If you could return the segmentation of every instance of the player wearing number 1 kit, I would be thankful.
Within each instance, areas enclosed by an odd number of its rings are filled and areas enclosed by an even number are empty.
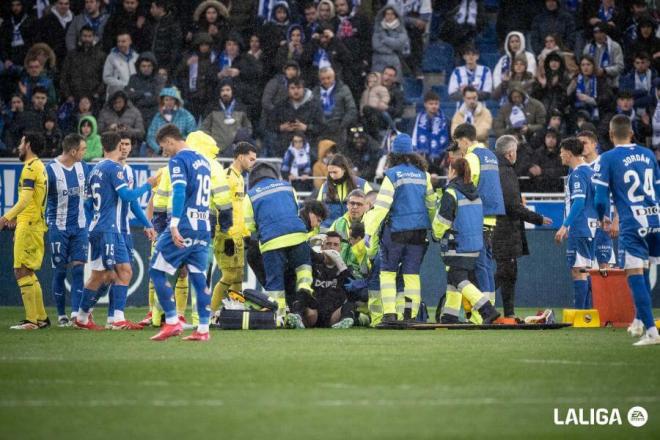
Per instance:
[[[647,148],[630,143],[633,134],[630,121],[625,115],[617,115],[610,122],[610,137],[615,148],[603,154],[596,168],[596,206],[599,218],[604,216],[610,191],[619,216],[620,232],[618,245],[624,249],[624,266],[627,276],[628,284],[632,293],[636,309],[636,315],[647,331],[635,345],[651,345],[660,344],[660,339],[653,317],[650,290],[644,275],[645,269],[660,262],[660,209],[657,196],[660,182],[660,169],[652,151]]]

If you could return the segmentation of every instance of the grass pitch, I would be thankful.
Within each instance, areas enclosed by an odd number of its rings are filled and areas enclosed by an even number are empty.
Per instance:
[[[368,329],[284,331],[214,331],[208,344],[185,343],[177,339],[158,344],[147,340],[156,330],[129,332],[89,332],[55,328],[43,331],[17,332],[7,328],[23,316],[20,308],[0,308],[0,439],[185,439],[195,437],[229,439],[400,439],[475,438],[660,438],[660,347],[634,347],[624,329],[570,329],[547,331],[385,331]],[[565,417],[568,408],[619,408],[623,426],[554,426],[554,407]],[[629,407],[641,405],[649,412],[649,421],[643,428],[631,428],[626,418]],[[129,309],[128,318],[142,318],[144,309]],[[97,309],[98,322],[105,310]]]

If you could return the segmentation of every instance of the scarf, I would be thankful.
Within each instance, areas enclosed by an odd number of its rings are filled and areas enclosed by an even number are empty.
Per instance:
[[[587,86],[585,78],[582,74],[579,73],[576,88],[576,92],[582,93],[587,95],[597,100],[597,77],[590,77],[589,90],[587,90]],[[580,108],[585,108],[585,104],[583,102],[576,98],[575,107],[579,109]],[[598,118],[598,109],[595,105],[591,112],[592,118]]]
[[[62,28],[66,28],[66,25],[73,20],[73,15],[70,10],[66,16],[60,16],[58,12],[54,7],[51,11],[51,12],[58,20]]]
[[[595,60],[597,58],[598,66],[602,68],[608,67],[610,64],[610,60],[609,56],[611,47],[611,39],[608,37],[603,49],[599,57],[596,56],[598,51],[598,46],[595,41],[590,44],[589,49],[589,53]]]
[[[320,46],[315,53],[313,61],[313,65],[319,69],[319,70],[325,67],[331,67],[331,65],[327,51]]]
[[[644,90],[648,92],[651,90],[652,83],[651,78],[651,74],[650,70],[643,74],[640,74],[635,71],[634,78],[635,82],[634,89],[637,90]]]
[[[234,109],[235,109],[236,101],[237,100],[233,99],[232,100],[228,107],[225,104],[221,99],[220,102],[220,106],[221,108],[224,112],[224,119],[233,119],[232,117]]]
[[[331,115],[334,109],[335,105],[335,96],[336,82],[328,89],[324,89],[321,85],[320,90],[320,95],[324,114],[326,117]]]
[[[656,108],[653,116],[652,125],[652,147],[656,148],[660,147],[660,99],[656,106]]]
[[[265,20],[267,20],[271,17],[272,11],[272,9],[277,0],[259,0],[258,11],[257,15]]]
[[[393,30],[397,29],[400,25],[400,21],[398,18],[389,23],[384,20],[381,21],[381,25],[384,29],[389,30]]]
[[[121,57],[126,63],[130,63],[131,59],[133,56],[134,52],[131,46],[128,53],[126,55],[122,52],[116,47],[115,47],[110,51],[113,53]]]
[[[438,114],[433,116],[424,111],[419,113],[416,118],[415,125],[412,136],[413,140],[413,146],[417,152],[433,159],[441,157],[447,147],[449,139],[449,135],[447,119],[441,109]]]
[[[615,8],[612,6],[605,8],[601,3],[601,5],[598,11],[598,16],[602,21],[607,22],[611,21],[613,17]]]
[[[83,17],[84,17],[86,24],[90,26],[94,31],[95,35],[99,35],[99,27],[100,27],[103,15],[99,13],[99,15],[95,18],[94,18],[90,16],[86,13],[84,13]]]
[[[288,171],[292,176],[298,177],[304,174],[309,174],[311,170],[310,147],[308,142],[305,142],[303,149],[296,149],[291,143],[287,150],[291,158],[291,163],[283,164],[283,171]]]
[[[233,63],[233,59],[229,58],[229,57],[226,53],[226,51],[222,51],[219,56],[218,59],[218,68],[221,70],[225,68],[231,68]]]
[[[472,26],[476,26],[477,16],[477,0],[462,0],[458,11],[455,17],[455,21],[459,24],[467,24]]]
[[[502,74],[504,74],[509,71],[511,64],[511,58],[509,55],[505,55],[502,60],[501,71]]]
[[[190,92],[195,92],[197,89],[197,84],[199,65],[199,61],[193,63],[188,66],[189,72],[189,83],[188,85]]]
[[[464,119],[464,123],[468,123],[474,125],[475,116],[473,112],[474,111],[469,110],[467,107],[463,106],[465,118]]]
[[[349,16],[340,18],[340,22],[337,33],[338,37],[342,39],[350,38],[354,36],[355,30]]]
[[[12,35],[11,47],[17,47],[24,46],[25,44],[21,31],[21,27],[27,18],[27,15],[24,14],[20,21],[21,22],[16,23],[15,18],[11,16],[11,23],[13,28]]]
[[[512,128],[516,129],[521,127],[527,124],[527,120],[522,106],[518,105],[513,105],[509,118],[509,122],[511,123]]]

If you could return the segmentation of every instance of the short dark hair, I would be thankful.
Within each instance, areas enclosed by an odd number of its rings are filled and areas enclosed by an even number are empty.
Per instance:
[[[80,134],[72,133],[65,136],[62,141],[62,149],[65,154],[71,151],[79,149],[81,143],[85,140]]]
[[[440,96],[435,92],[431,90],[430,90],[425,93],[423,101],[425,103],[431,101],[440,101]]]
[[[365,234],[366,236],[364,223],[360,222],[352,222],[350,226],[350,238],[357,239],[359,239],[364,238]]]
[[[120,35],[128,35],[132,40],[132,35],[130,31],[126,28],[120,28],[117,32],[115,36],[115,42],[117,42]]]
[[[453,134],[453,138],[456,139],[466,138],[471,141],[475,141],[477,138],[476,129],[473,124],[466,123],[462,123],[456,127]]]
[[[325,204],[321,201],[314,199],[309,198],[303,202],[303,206],[301,212],[304,213],[314,213],[319,219],[325,220],[328,216],[328,210]]]
[[[45,145],[45,138],[41,133],[33,131],[26,131],[23,135],[26,141],[30,146],[32,153],[38,156],[43,152]]]
[[[594,142],[598,142],[598,140],[597,136],[593,131],[587,130],[581,130],[577,135],[578,138],[583,138],[581,137],[587,138]]]
[[[170,1],[168,0],[152,0],[148,3],[151,5],[151,4],[155,4],[156,6],[165,10],[168,11],[170,7]]]
[[[394,70],[393,71],[397,74],[398,74],[398,70],[395,66],[391,65],[388,65],[383,68],[383,72],[388,69]]]
[[[119,136],[120,134],[120,139],[129,139],[133,144],[133,137],[128,130],[118,130]]]
[[[241,141],[243,142],[239,142],[234,146],[233,151],[233,157],[236,158],[241,155],[249,154],[251,152],[257,153],[257,150],[255,146],[249,142]]]
[[[326,239],[329,238],[337,238],[341,241],[340,242],[342,241],[342,237],[341,236],[338,232],[334,231],[328,231],[324,234],[326,235]]]
[[[649,55],[646,51],[639,51],[635,53],[634,58],[635,59],[649,60],[651,59]]]
[[[32,90],[32,95],[34,95],[38,93],[48,96],[48,92],[46,88],[42,86],[35,86]]]
[[[584,151],[584,147],[581,141],[576,137],[568,137],[562,141],[559,148],[568,151],[575,156],[581,156]]]
[[[96,35],[96,33],[94,29],[89,25],[85,24],[87,25],[82,26],[82,27],[79,32],[79,36],[82,35],[83,32],[90,32],[95,35]]]
[[[101,134],[101,141],[103,148],[104,152],[111,152],[115,151],[118,147],[121,140],[120,134],[116,131],[107,131]]]
[[[290,88],[292,86],[300,87],[304,87],[304,81],[301,77],[297,77],[292,79],[288,82],[288,84],[287,88]]]
[[[473,92],[478,93],[478,91],[475,87],[471,85],[467,85],[463,90],[462,92],[462,96],[466,96],[464,95],[468,92]]]
[[[631,91],[629,90],[620,90],[617,95],[617,99],[634,99],[634,97]]]
[[[618,114],[613,117],[610,122],[609,127],[610,131],[613,135],[614,138],[621,140],[625,139],[630,138],[633,132],[631,120],[626,115]]]
[[[167,138],[170,138],[177,141],[183,141],[184,139],[181,132],[177,126],[173,124],[166,124],[159,129],[156,135],[156,142],[159,144]]]

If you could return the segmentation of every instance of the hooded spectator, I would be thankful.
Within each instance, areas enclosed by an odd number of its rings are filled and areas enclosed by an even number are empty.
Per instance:
[[[112,94],[100,112],[98,119],[98,126],[101,133],[108,131],[121,131],[127,133],[134,142],[141,143],[144,138],[145,133],[145,129],[142,117],[139,111],[128,98],[127,94],[122,89]]]
[[[218,81],[217,76],[219,71],[217,64],[218,53],[213,48],[213,39],[209,34],[201,33],[195,35],[192,43],[191,50],[182,61],[173,76],[181,91],[190,111],[196,119],[203,117],[205,111],[214,101],[215,90]]]
[[[569,12],[562,10],[559,0],[545,0],[545,6],[541,12],[534,17],[531,28],[531,46],[535,53],[540,53],[544,46],[544,37],[551,34],[557,34],[563,43],[570,49],[575,49],[576,26],[575,19]]]
[[[97,100],[103,95],[105,89],[105,85],[102,79],[106,57],[102,50],[94,41],[94,30],[90,27],[83,27],[80,32],[79,39],[76,49],[69,52],[62,67],[60,78],[60,92],[62,97],[70,102],[78,101],[83,96],[90,96]]]
[[[310,49],[306,43],[303,27],[298,24],[294,24],[289,27],[286,35],[287,43],[278,47],[275,57],[274,66],[278,73],[288,62],[293,61],[299,65],[304,64],[311,64],[307,61],[312,57],[307,53]],[[305,65],[304,73],[302,73],[303,77],[309,81],[311,77],[310,69],[312,65]]]
[[[654,19],[647,15],[639,19],[636,29],[636,38],[626,46],[627,67],[632,65],[634,55],[638,53],[644,52],[648,54],[652,57],[652,64],[653,68],[656,72],[660,72],[660,57],[656,55],[660,52],[660,38],[656,36],[657,25]]]
[[[355,96],[359,96],[359,92],[363,89],[362,79],[369,70],[372,48],[372,27],[368,18],[359,11],[355,10],[355,1],[351,0],[335,0],[335,7],[336,17],[338,22],[335,34],[337,38],[343,42],[345,46],[351,49],[355,63],[352,64],[351,83],[346,83],[353,92]]]
[[[493,95],[493,99],[500,99],[500,104],[505,104],[510,90],[517,88],[521,89],[527,94],[531,93],[534,82],[534,75],[528,71],[527,66],[528,58],[523,54],[519,54],[514,57],[512,69],[509,74],[505,76],[503,81],[494,88]]]
[[[90,161],[94,159],[103,157],[103,152],[100,135],[98,134],[97,123],[96,119],[92,115],[86,116],[81,119],[78,125],[78,134],[82,136],[85,139],[87,148],[83,160]]]
[[[66,33],[73,20],[73,15],[70,9],[69,0],[56,0],[50,9],[48,14],[44,15],[37,23],[36,29],[38,33],[37,40],[46,44],[51,47],[60,63],[64,60],[67,54],[66,39]]]
[[[268,119],[268,115],[272,113],[276,107],[286,101],[288,97],[288,82],[300,76],[300,68],[298,63],[294,60],[286,62],[282,69],[282,73],[279,73],[269,80],[263,91],[261,102],[262,111],[261,116],[262,125],[266,124]]]
[[[124,89],[128,84],[131,76],[136,73],[136,64],[139,54],[133,49],[131,35],[127,32],[118,32],[116,46],[111,50],[106,59],[103,70],[103,79],[106,86],[106,93],[107,97],[111,96],[116,92]]]
[[[149,125],[154,115],[158,112],[159,98],[159,93],[163,85],[160,81],[156,74],[157,68],[157,62],[155,56],[150,52],[143,52],[137,59],[135,68],[136,73],[131,76],[125,90],[129,99],[135,106],[139,110],[145,125]]]
[[[589,55],[583,55],[580,60],[580,72],[571,82],[567,90],[569,96],[569,100],[572,104],[572,110],[571,114],[576,115],[576,112],[582,110],[586,111],[591,121],[596,123],[600,118],[611,110],[614,99],[612,90],[605,78],[599,78],[596,74],[596,65],[593,58]]]
[[[62,139],[62,134],[57,124],[57,118],[54,114],[50,114],[45,117],[42,132],[44,136],[45,143],[43,153],[39,156],[49,158],[58,156],[61,152],[61,148],[60,144]]]
[[[320,189],[328,175],[328,166],[332,159],[337,153],[337,146],[332,140],[321,140],[318,144],[318,158],[313,167],[314,189]]]
[[[508,102],[501,107],[493,123],[493,128],[496,138],[506,134],[515,134],[520,133],[525,139],[531,139],[535,132],[543,128],[546,122],[546,112],[545,108],[541,102],[528,96],[522,88],[515,87],[510,90],[508,97]]]
[[[252,126],[248,116],[246,107],[238,100],[231,80],[227,79],[222,81],[219,87],[219,99],[211,102],[213,103],[205,113],[208,114],[202,123],[201,130],[209,134],[216,142],[221,152],[221,156],[226,157],[232,157],[233,152],[230,147],[240,129],[247,129],[250,134],[252,130]]]
[[[568,169],[562,165],[559,153],[560,136],[554,129],[549,129],[546,133],[544,141],[544,146],[536,152],[532,159],[531,165],[525,174],[530,177],[529,187],[525,190],[535,192],[561,192],[563,189],[563,182],[562,177],[567,175]]]
[[[128,32],[131,36],[134,48],[139,52],[146,51],[150,49],[146,33],[146,17],[143,10],[141,9],[139,0],[120,0],[121,4],[115,7],[106,24],[103,34],[103,50],[109,53],[115,45],[117,36],[119,32]]]
[[[370,72],[366,78],[366,86],[361,96],[359,109],[360,113],[364,115],[364,109],[368,107],[378,112],[386,112],[388,109],[390,98],[388,89],[382,85],[380,73],[376,72]]]
[[[368,134],[363,126],[359,124],[355,124],[347,130],[347,139],[346,154],[353,166],[355,174],[360,177],[369,182],[374,181],[376,166],[380,157],[382,156],[378,143],[371,137]],[[319,187],[322,182],[319,180]],[[327,169],[325,175],[327,175]]]
[[[191,44],[195,39],[195,35],[202,32],[208,34],[212,39],[212,48],[216,50],[220,49],[231,28],[228,20],[229,12],[226,6],[219,1],[213,0],[207,0],[201,2],[194,11],[193,18],[193,24],[190,31],[186,35],[186,41]]]
[[[563,112],[568,104],[567,90],[571,80],[566,70],[564,59],[559,53],[554,52],[547,55],[539,69],[535,82],[533,83],[531,96],[542,102],[548,114],[552,109],[558,109]]]
[[[59,60],[52,48],[48,44],[40,42],[31,46],[26,55],[25,59],[38,59],[41,63],[43,67],[43,71],[47,74],[49,78],[54,79],[58,72],[58,62]]]
[[[372,71],[382,71],[385,67],[394,66],[398,74],[398,78],[402,78],[402,67],[401,58],[410,55],[410,42],[399,11],[395,8],[391,6],[386,6],[378,12],[375,18],[372,40]]]
[[[28,50],[32,45],[37,37],[36,22],[29,14],[26,4],[23,0],[10,0],[10,13],[0,25],[0,53],[2,53],[5,61],[19,66],[22,65]]]
[[[97,44],[103,40],[104,29],[109,18],[109,16],[102,11],[102,0],[85,0],[84,6],[84,10],[73,18],[72,22],[67,31],[66,38],[66,44],[68,52],[73,50],[77,47],[78,38],[83,27],[90,27],[94,33],[94,44]]]
[[[184,139],[189,134],[197,129],[197,125],[193,116],[189,111],[184,108],[184,102],[177,87],[165,87],[160,92],[160,102],[159,111],[153,118],[149,126],[146,140],[148,148],[141,150],[141,156],[151,156],[160,154],[161,149],[156,140],[156,134],[161,127],[167,124],[173,124],[177,126],[181,132]]]
[[[535,55],[526,49],[526,43],[524,35],[520,32],[516,31],[512,31],[507,36],[504,44],[505,54],[498,61],[493,70],[493,87],[497,88],[502,82],[510,77],[514,69],[514,60],[519,55],[524,55],[526,60],[526,69],[532,76],[536,74],[537,70]]]
[[[262,47],[265,59],[274,59],[276,55],[278,48],[287,44],[287,32],[292,23],[291,21],[289,5],[287,1],[276,1],[273,6],[269,17],[260,28],[259,33],[261,41],[263,42]]]

